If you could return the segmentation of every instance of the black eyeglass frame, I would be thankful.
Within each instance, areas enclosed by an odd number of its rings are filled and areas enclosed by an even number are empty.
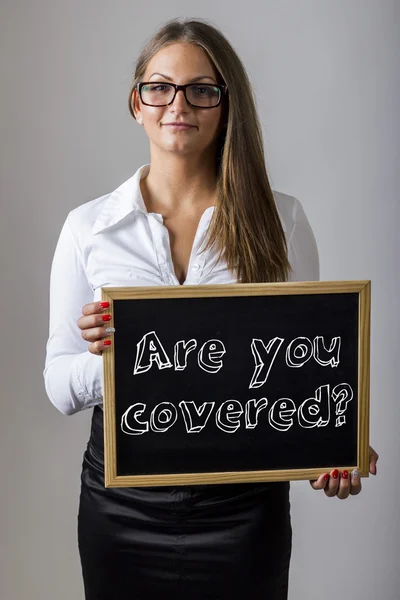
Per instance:
[[[180,85],[168,82],[162,81],[152,81],[150,82],[138,82],[136,86],[140,99],[144,105],[149,106],[153,106],[158,107],[171,105],[174,101],[177,93],[180,89],[183,91],[186,101],[190,106],[194,108],[209,109],[218,107],[220,104],[224,95],[227,91],[227,86],[222,84],[200,83],[202,82],[196,83],[196,82],[188,84]],[[195,86],[197,85],[201,85],[214,87],[220,89],[220,96],[219,100],[217,104],[212,106],[200,106],[192,104],[187,98],[186,89],[191,86]],[[151,84],[156,85],[168,85],[175,88],[175,92],[171,101],[165,104],[161,104],[157,105],[149,104],[143,101],[142,96],[142,90],[143,86]]]

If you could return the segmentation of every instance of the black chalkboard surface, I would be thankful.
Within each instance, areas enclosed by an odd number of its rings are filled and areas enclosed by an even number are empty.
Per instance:
[[[102,300],[109,300],[115,333],[112,346],[104,354],[105,486],[138,486],[304,479],[311,479],[333,468],[358,468],[362,476],[368,476],[370,281],[355,281],[134,288],[102,288]]]

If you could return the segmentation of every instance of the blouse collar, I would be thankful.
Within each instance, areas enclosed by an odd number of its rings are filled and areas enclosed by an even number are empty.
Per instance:
[[[140,187],[140,180],[149,172],[150,164],[145,164],[140,167],[133,176],[124,182],[108,196],[103,207],[94,224],[92,230],[93,236],[116,224],[133,211],[138,210],[146,213],[147,211],[142,195]]]

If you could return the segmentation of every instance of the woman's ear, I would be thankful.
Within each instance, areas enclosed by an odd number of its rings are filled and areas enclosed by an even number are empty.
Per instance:
[[[132,93],[131,100],[131,104],[134,114],[135,118],[139,124],[143,123],[141,115],[139,100],[137,92],[137,89],[135,88]]]

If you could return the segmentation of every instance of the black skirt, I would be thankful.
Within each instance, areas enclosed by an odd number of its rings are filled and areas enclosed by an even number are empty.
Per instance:
[[[104,488],[103,411],[97,406],[93,412],[91,434],[83,460],[78,521],[78,539],[86,600],[203,600],[207,599],[220,600],[287,600],[288,579],[291,550],[291,535],[289,483],[233,484],[146,488]]]

